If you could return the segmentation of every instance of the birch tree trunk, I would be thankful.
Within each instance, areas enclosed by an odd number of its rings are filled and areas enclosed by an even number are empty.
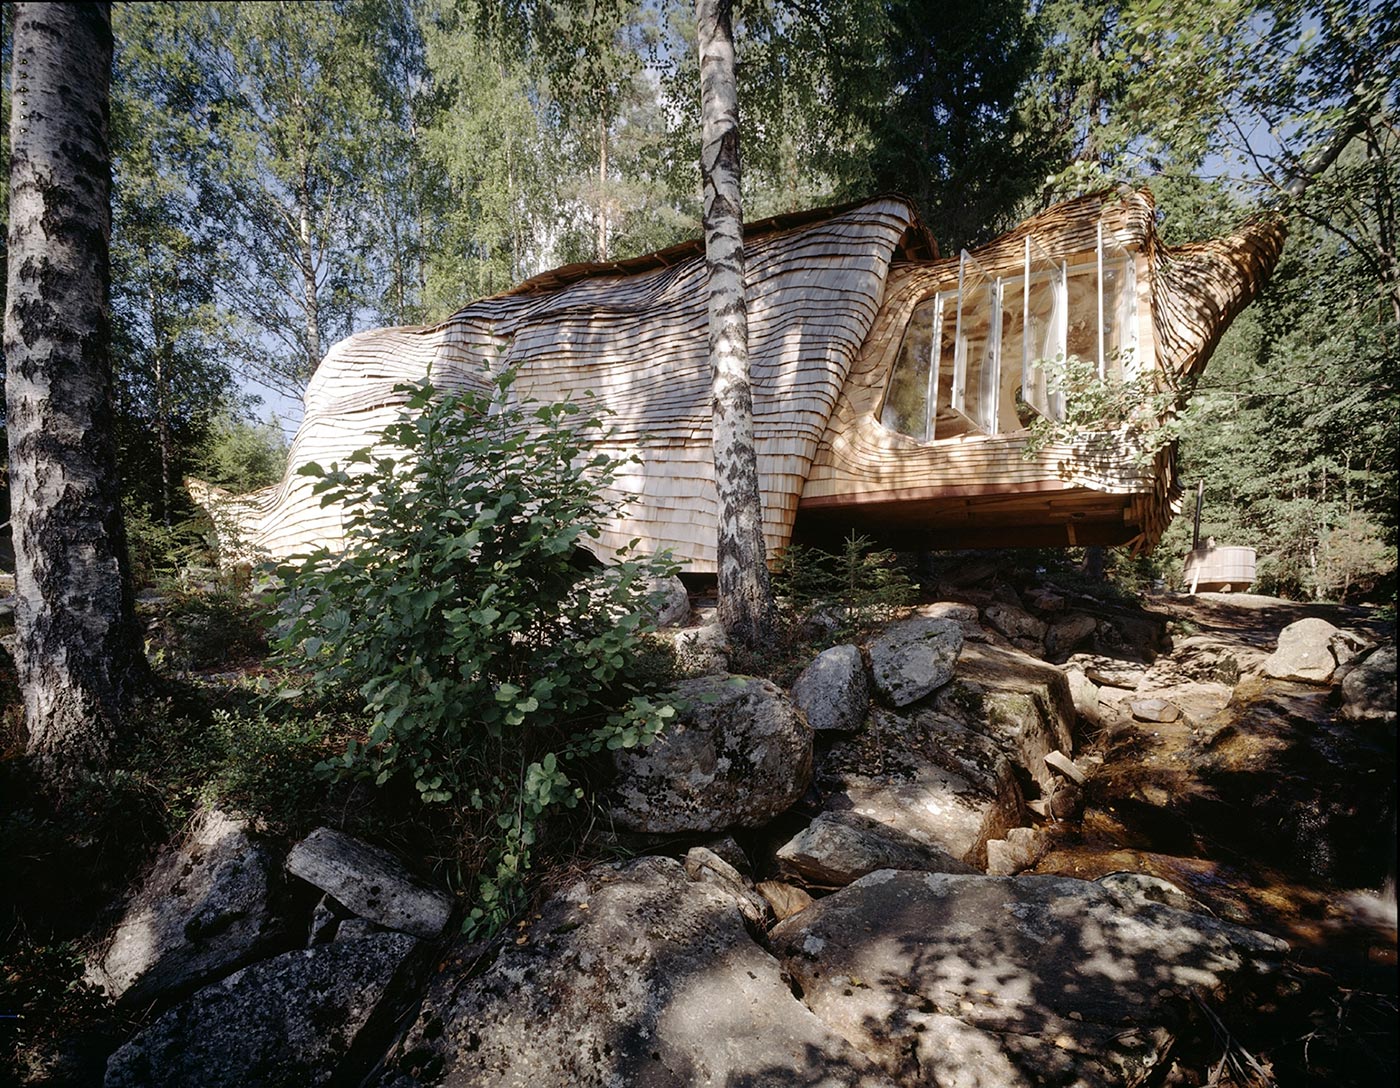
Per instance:
[[[14,5],[8,282],[4,334],[12,520],[16,566],[16,665],[24,697],[29,751],[43,777],[58,790],[106,762],[132,699],[149,681],[128,573],[125,533],[120,512],[109,349],[108,270],[109,197],[108,92],[113,52],[108,3],[26,3]]]
[[[717,554],[719,620],[732,639],[754,647],[772,635],[774,608],[767,567],[756,456],[749,365],[740,183],[739,124],[731,18],[732,0],[697,0],[702,116],[701,163],[704,205],[704,229],[708,275],[709,346],[712,386],[714,467],[719,507]]]

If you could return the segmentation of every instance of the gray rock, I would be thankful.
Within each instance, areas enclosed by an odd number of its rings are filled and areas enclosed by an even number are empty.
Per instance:
[[[1352,667],[1342,682],[1343,707],[1342,716],[1354,720],[1379,720],[1393,723],[1396,719],[1397,685],[1397,654],[1395,646],[1382,646],[1369,654]]]
[[[1025,596],[1026,602],[1032,607],[1043,612],[1056,612],[1061,611],[1065,608],[1066,602],[1064,596],[1051,590],[1040,587],[1032,587],[1026,591]]]
[[[726,632],[717,622],[700,626],[681,629],[669,632],[672,644],[680,669],[684,674],[695,676],[727,673],[730,648]]]
[[[965,641],[987,642],[989,638],[980,621],[980,613],[976,605],[962,602],[942,601],[916,606],[913,610],[913,615],[931,619],[945,619],[954,621],[961,626]]]
[[[689,595],[684,584],[678,576],[672,576],[667,578],[651,580],[647,587],[651,596],[650,609],[657,627],[664,628],[680,626],[689,618],[691,609]]]
[[[1018,606],[998,601],[987,606],[984,613],[986,619],[994,629],[1010,639],[1028,639],[1037,642],[1044,638],[1047,631],[1047,625]]]
[[[833,746],[820,768],[817,782],[826,811],[843,815],[850,813],[885,826],[900,840],[931,847],[980,870],[986,861],[986,841],[1004,837],[1009,828],[1022,824],[1022,796],[1010,761],[993,741],[932,710],[905,717],[882,711],[874,713],[868,730]]]
[[[1159,904],[1194,913],[1207,913],[1201,905],[1175,885],[1164,879],[1144,873],[1132,872],[1116,872],[1098,878],[1095,882],[1112,894],[1132,904],[1143,902]]]
[[[1052,770],[1062,775],[1076,785],[1082,786],[1087,782],[1087,777],[1081,769],[1065,754],[1057,750],[1047,754],[1044,758],[1045,764]]]
[[[752,866],[745,852],[732,835],[726,835],[707,840],[702,845],[717,855],[741,874],[747,877],[752,875]]]
[[[774,929],[770,937],[814,1013],[904,1083],[978,1085],[1082,1084],[1096,1088],[1132,1082],[1146,1070],[1153,1047],[1128,1043],[1129,1028],[1146,1035],[1171,1024],[1196,993],[1207,993],[1245,971],[1272,967],[1287,947],[1271,937],[1154,903],[1124,900],[1097,884],[1060,877],[1034,876],[1010,878],[879,871],[819,901]]]
[[[1093,617],[1080,613],[1072,613],[1051,626],[1045,634],[1044,643],[1047,654],[1053,658],[1058,658],[1068,655],[1085,642],[1096,630],[1097,622]]]
[[[711,885],[732,898],[746,921],[759,928],[765,927],[768,920],[768,905],[766,900],[754,890],[752,882],[743,877],[740,872],[712,850],[702,846],[692,848],[685,857],[684,868],[687,876],[690,880]]]
[[[767,680],[723,675],[702,677],[683,682],[676,689],[684,705],[663,736],[647,748],[616,751],[614,759],[618,775],[609,795],[614,824],[624,830],[648,833],[713,832],[733,827],[760,827],[790,807],[804,793],[811,775],[812,731],[782,691]]]
[[[110,1057],[104,1084],[108,1088],[248,1088],[255,1085],[321,1085],[330,1083],[402,968],[416,941],[406,934],[388,933],[359,940],[339,941],[281,955],[246,968],[202,990],[155,1021]]]
[[[930,694],[952,678],[964,641],[961,625],[953,620],[916,617],[890,624],[869,643],[869,650],[875,686],[895,707],[906,706]]]
[[[1342,632],[1324,619],[1309,617],[1290,624],[1281,631],[1275,652],[1264,662],[1263,673],[1272,678],[1322,684],[1329,683],[1338,663],[1333,651],[1333,642]]]
[[[1181,709],[1168,700],[1154,697],[1130,701],[1130,711],[1134,719],[1144,722],[1169,723],[1178,720],[1181,716]]]
[[[249,839],[245,822],[215,809],[199,813],[184,839],[160,856],[126,906],[124,913],[99,959],[89,965],[87,979],[124,1006],[143,1005],[165,995],[184,992],[273,951],[285,936],[272,911],[268,897],[275,863],[267,850]]]
[[[804,670],[793,685],[791,696],[795,705],[806,714],[808,723],[814,731],[851,731],[861,727],[868,709],[870,694],[863,660],[859,649],[853,645],[830,647],[817,656]]]
[[[1044,767],[1044,755],[1055,750],[1072,751],[1076,713],[1067,679],[1059,668],[1010,648],[978,645],[966,647],[958,664],[958,677],[938,693],[934,700],[935,710],[990,738],[1048,794],[1055,777]]]
[[[1011,876],[1029,869],[1045,854],[1049,847],[1048,839],[1041,831],[1028,827],[1011,828],[1004,839],[989,841],[987,845],[987,874],[993,876]]]
[[[306,943],[307,947],[325,943],[333,939],[341,922],[347,917],[347,913],[328,896],[323,895],[313,910]]]
[[[919,840],[877,820],[847,811],[822,813],[777,851],[777,859],[783,870],[818,885],[840,887],[878,869],[899,869],[970,874],[977,871],[939,847]]]
[[[388,928],[431,940],[443,931],[451,914],[452,900],[446,892],[428,884],[411,874],[392,853],[325,827],[315,830],[292,849],[286,861],[286,871],[327,893],[349,912]]]
[[[595,869],[573,887],[544,904],[535,920],[481,977],[465,978],[444,971],[429,989],[418,1018],[392,1062],[396,1072],[452,1088],[476,1086],[679,1088],[697,1085],[888,1085],[875,1068],[792,995],[776,961],[749,938],[733,900],[713,887],[688,881],[676,861],[650,856],[622,867]]]

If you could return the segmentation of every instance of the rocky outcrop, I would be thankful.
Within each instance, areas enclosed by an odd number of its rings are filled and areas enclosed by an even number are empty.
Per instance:
[[[887,1085],[874,1066],[794,997],[777,962],[751,939],[731,898],[713,887],[688,881],[678,862],[651,856],[621,867],[600,868],[544,905],[530,927],[478,978],[442,977],[430,988],[417,1020],[392,1062],[395,1085],[422,1083],[454,1088],[487,1084],[556,1088],[615,1085],[633,1088],[688,1088],[695,1085],[785,1084],[870,1086]]]
[[[827,649],[817,656],[798,677],[791,691],[792,701],[806,716],[809,725],[816,731],[853,731],[863,724],[869,706],[870,694],[864,663],[859,648],[853,645],[842,645]]]
[[[330,828],[318,828],[292,848],[286,860],[286,871],[323,891],[352,914],[389,929],[428,939],[438,937],[446,926],[453,904],[448,893],[417,878],[391,853]]]
[[[396,986],[416,939],[401,933],[384,933],[356,940],[342,940],[262,961],[202,990],[155,1021],[112,1055],[107,1068],[104,1088],[249,1088],[254,1085],[318,1085],[359,1082],[350,1072],[367,1073],[376,1056],[373,1035],[381,1047],[393,1018],[375,1014],[387,992]]]
[[[1354,665],[1347,673],[1341,684],[1343,700],[1342,715],[1352,720],[1376,720],[1391,723],[1396,722],[1397,700],[1397,655],[1394,645],[1379,647]]]
[[[883,826],[898,840],[931,848],[978,869],[986,864],[986,843],[1023,822],[1022,797],[1015,773],[1004,753],[994,742],[936,711],[928,710],[907,716],[877,710],[867,731],[833,746],[818,772],[817,783],[824,809],[838,815],[850,813]]]
[[[718,675],[685,681],[676,688],[682,708],[663,736],[647,748],[616,752],[617,779],[609,794],[613,822],[621,829],[644,833],[713,832],[735,827],[761,827],[791,806],[804,793],[811,776],[812,731],[781,690],[770,682],[749,677]]]
[[[916,616],[890,625],[871,640],[868,647],[875,687],[892,706],[903,707],[922,699],[945,684],[952,678],[964,641],[962,626],[957,621]]]
[[[286,938],[285,928],[278,925],[270,900],[276,865],[270,851],[250,838],[246,821],[218,810],[205,810],[196,817],[187,835],[158,859],[127,904],[121,919],[101,955],[88,966],[88,981],[125,1006],[140,1006],[169,995],[183,993],[272,951]]]
[[[1093,883],[1058,877],[1005,878],[879,871],[832,895],[775,928],[770,938],[813,1012],[903,1084],[1028,1086],[1045,1084],[1120,1085],[1146,1075],[1156,1054],[1154,1029],[1170,1030],[1196,991],[1219,986],[1272,963],[1287,950],[1280,941],[1203,916],[1111,892]]]

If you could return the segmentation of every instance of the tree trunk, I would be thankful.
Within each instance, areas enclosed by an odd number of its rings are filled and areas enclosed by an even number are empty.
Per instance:
[[[704,228],[708,274],[709,352],[711,364],[715,479],[719,507],[717,553],[719,620],[733,640],[755,647],[770,636],[775,618],[762,529],[762,510],[755,449],[749,364],[740,182],[739,125],[731,20],[731,0],[697,0],[702,112],[701,162],[704,200]]]
[[[16,560],[16,664],[24,697],[29,751],[42,775],[62,793],[74,780],[106,763],[131,701],[150,679],[136,619],[120,508],[109,348],[108,269],[109,200],[108,95],[112,49],[108,3],[14,5],[8,289],[4,334],[13,537]]]
[[[298,254],[304,300],[307,367],[305,378],[309,379],[318,367],[322,357],[319,315],[319,302],[311,228],[309,165],[303,163],[301,183],[297,196],[299,221]]]

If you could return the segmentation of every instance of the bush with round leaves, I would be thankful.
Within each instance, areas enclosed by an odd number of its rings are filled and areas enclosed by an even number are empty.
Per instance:
[[[477,882],[472,928],[492,928],[508,917],[546,812],[584,799],[580,761],[600,750],[649,744],[674,711],[668,703],[628,681],[654,614],[649,584],[671,570],[668,560],[618,553],[601,565],[584,552],[620,505],[605,491],[619,464],[594,446],[605,431],[600,415],[577,403],[525,404],[515,397],[509,371],[485,389],[443,394],[426,382],[406,388],[407,408],[374,448],[357,451],[345,465],[304,465],[323,501],[343,509],[345,549],[318,551],[282,571],[291,589],[283,603],[282,652],[309,665],[314,688],[356,692],[368,717],[365,734],[323,770],[371,777],[378,784],[406,775],[425,802],[452,804],[472,814],[489,844]]]

